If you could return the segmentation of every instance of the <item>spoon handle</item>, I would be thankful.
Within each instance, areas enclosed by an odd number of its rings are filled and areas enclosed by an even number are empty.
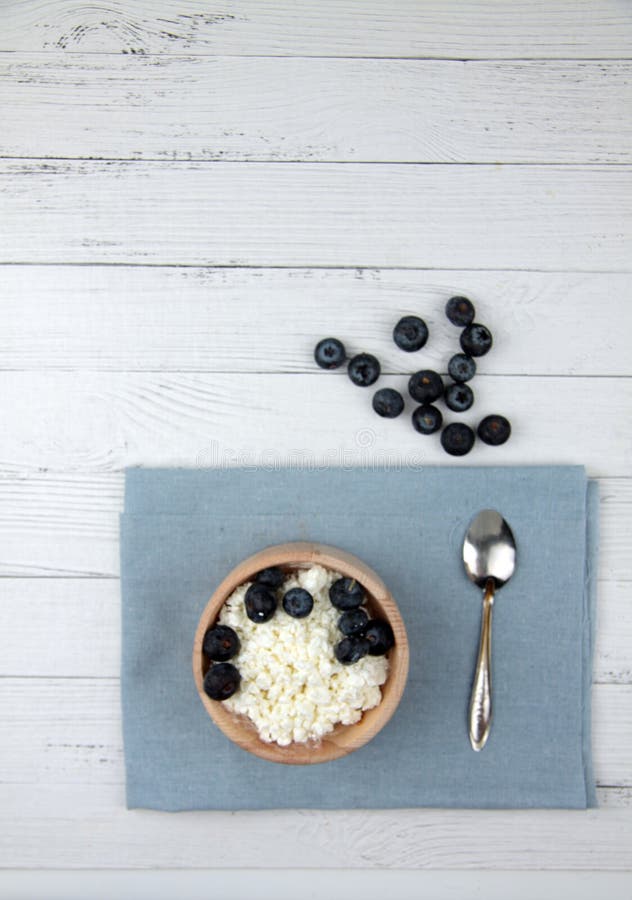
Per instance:
[[[485,745],[490,731],[492,712],[491,679],[491,640],[492,614],[494,598],[494,579],[488,578],[486,585],[483,601],[480,636],[478,655],[470,700],[469,715],[469,736],[472,748],[476,751],[480,751]]]

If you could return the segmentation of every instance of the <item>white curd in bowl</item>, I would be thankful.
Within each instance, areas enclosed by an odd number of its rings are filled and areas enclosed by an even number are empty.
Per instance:
[[[294,742],[318,741],[339,723],[349,725],[359,721],[364,711],[377,706],[381,700],[381,688],[388,674],[388,661],[385,656],[366,656],[351,665],[344,665],[335,660],[334,647],[343,637],[337,626],[342,611],[333,606],[329,598],[329,587],[342,576],[317,564],[289,574],[276,594],[279,599],[278,609],[269,621],[260,623],[251,622],[246,613],[244,599],[251,581],[239,586],[226,601],[216,623],[229,626],[240,636],[241,648],[231,661],[241,673],[241,684],[236,693],[222,702],[226,708],[251,720],[264,742],[286,746]],[[306,618],[294,618],[287,614],[281,604],[282,595],[292,587],[302,587],[314,597],[314,607]]]

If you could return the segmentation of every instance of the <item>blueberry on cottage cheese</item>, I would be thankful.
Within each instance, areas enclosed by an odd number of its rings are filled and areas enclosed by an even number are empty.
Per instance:
[[[404,400],[401,394],[397,390],[390,388],[382,388],[376,392],[373,397],[372,404],[374,411],[382,417],[389,418],[394,418],[400,415],[404,408]]]
[[[476,372],[476,364],[473,358],[463,353],[456,353],[450,360],[448,364],[448,373],[455,382],[463,383],[472,379]]]
[[[400,319],[393,330],[393,338],[395,343],[398,347],[406,352],[413,352],[422,348],[426,343],[428,339],[428,329],[426,324],[420,317],[409,315]]]
[[[360,720],[364,712],[377,706],[382,700],[381,687],[388,678],[389,662],[388,657],[366,655],[352,666],[336,660],[334,648],[343,636],[337,627],[341,614],[330,601],[329,588],[342,577],[340,573],[317,565],[287,571],[279,593],[284,594],[297,587],[309,591],[314,601],[312,612],[303,620],[279,613],[264,625],[257,624],[248,617],[244,601],[250,583],[239,585],[226,601],[219,613],[218,624],[228,625],[238,632],[242,644],[237,661],[241,680],[239,690],[225,702],[225,708],[233,713],[247,717],[253,724],[262,741],[287,746],[293,742],[319,741],[339,724],[350,725]]]
[[[355,356],[349,361],[348,368],[348,373],[349,377],[354,384],[359,386],[366,387],[375,383],[379,377],[381,369],[380,364],[376,357],[370,354],[362,353]]]
[[[361,635],[369,621],[369,617],[363,608],[356,608],[343,613],[337,623],[339,631],[346,636]]]
[[[432,370],[421,370],[410,376],[408,388],[411,397],[417,402],[423,405],[431,404],[442,396],[444,387],[441,377],[438,373]]]
[[[349,636],[344,638],[335,646],[334,651],[336,659],[344,665],[350,665],[356,663],[370,652],[370,646],[369,642],[365,637],[357,636]]]
[[[252,583],[248,589],[245,596],[245,606],[247,615],[250,620],[256,623],[261,623],[266,622],[273,616],[276,609],[277,603],[276,597],[266,585],[256,583]]]
[[[467,425],[460,423],[451,423],[444,428],[441,435],[441,443],[445,451],[451,455],[456,456],[462,456],[467,454],[471,450],[475,440],[475,436],[473,430]]]
[[[231,697],[238,689],[240,685],[241,677],[237,668],[231,663],[225,662],[213,665],[207,672],[203,683],[203,687],[206,694],[213,700],[225,700]]]
[[[283,598],[282,603],[284,609],[287,614],[297,619],[304,618],[310,614],[313,608],[314,601],[312,595],[306,590],[299,587],[288,589]]]
[[[468,298],[461,296],[454,296],[448,300],[445,310],[447,317],[452,324],[461,327],[468,326],[473,322],[475,314],[475,309],[473,304]]]
[[[203,640],[203,653],[211,660],[219,662],[224,662],[232,658],[239,652],[240,646],[240,642],[237,634],[231,627],[223,625],[217,625],[207,631]]]
[[[477,431],[478,436],[484,443],[495,446],[503,444],[509,439],[511,432],[511,426],[509,421],[502,415],[494,414],[485,417],[479,424]]]
[[[472,390],[468,384],[455,383],[448,386],[445,391],[444,396],[444,400],[448,408],[456,412],[463,412],[469,409],[472,405],[474,401],[474,395]]]
[[[479,357],[484,355],[491,349],[493,341],[490,331],[483,325],[477,323],[473,323],[464,329],[460,336],[460,341],[461,347],[464,353],[472,357]]]
[[[285,576],[282,570],[278,567],[269,567],[262,570],[255,576],[255,582],[262,584],[272,590],[278,589],[283,583]]]
[[[423,405],[416,408],[412,414],[412,423],[415,430],[422,434],[428,435],[438,431],[441,427],[443,421],[443,417],[441,411],[433,405]]]
[[[355,609],[361,605],[365,598],[364,590],[357,580],[346,577],[342,577],[335,581],[331,586],[329,590],[329,595],[332,605],[340,610],[344,611]]]
[[[346,353],[345,348],[341,341],[335,338],[330,337],[321,340],[315,347],[314,356],[316,362],[322,369],[334,369],[340,367],[344,362],[346,358]]]
[[[375,656],[383,655],[389,651],[394,645],[395,641],[392,628],[386,620],[380,619],[372,619],[368,624],[364,631],[364,636],[369,644],[369,654]]]

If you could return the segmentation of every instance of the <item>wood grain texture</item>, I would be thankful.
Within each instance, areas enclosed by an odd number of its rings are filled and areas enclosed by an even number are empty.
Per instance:
[[[396,420],[381,419],[371,408],[372,390],[359,389],[342,373],[317,371],[313,374],[201,374],[80,372],[5,372],[0,375],[0,390],[5,399],[4,427],[0,432],[0,457],[5,473],[33,473],[42,469],[59,472],[103,473],[137,465],[187,467],[237,465],[272,467],[282,465],[387,466],[463,465],[464,460],[445,455],[437,436],[420,436],[411,426],[410,415],[416,404],[408,398],[406,411]],[[632,420],[620,412],[632,405],[632,380],[625,378],[606,379],[476,375],[476,403],[469,413],[458,415],[444,409],[446,421],[461,420],[475,426],[487,414],[502,412],[512,423],[512,439],[501,448],[491,448],[478,441],[467,458],[467,465],[584,464],[592,475],[630,476],[632,459]],[[408,377],[382,376],[377,386],[390,386],[406,394]],[[581,428],[587,409],[598,409],[600,421],[609,422],[608,427]]]
[[[614,808],[586,812],[524,811],[400,810],[367,814],[365,810],[340,812],[282,811],[267,813],[263,827],[261,813],[184,812],[169,816],[157,812],[125,811],[123,786],[50,785],[0,785],[0,854],[4,865],[32,867],[115,868],[111,861],[117,859],[121,868],[287,867],[288,858],[296,868],[339,868],[490,869],[597,869],[624,870],[630,866],[630,809]],[[257,835],[250,847],[243,837],[249,834]]]
[[[417,267],[606,271],[630,271],[632,256],[632,204],[624,202],[632,195],[632,167],[439,166],[346,164],[102,162],[82,161],[44,162],[0,161],[0,262],[134,263],[139,264]]]
[[[76,0],[8,0],[3,7],[4,18],[0,50],[63,50],[67,52],[261,55],[371,56],[382,57],[412,56],[469,58],[484,57],[629,57],[632,34],[632,15],[627,4],[613,0],[559,0],[536,4],[512,0],[446,3],[441,0],[399,0],[395,5],[384,0],[324,0],[317,4],[304,0],[263,3],[257,0],[188,0],[111,0],[87,5]]]
[[[425,366],[444,372],[450,355],[458,349],[459,330],[449,323],[443,312],[447,298],[464,293],[475,301],[477,318],[490,326],[494,335],[494,350],[478,362],[479,373],[490,374],[612,376],[629,374],[629,336],[632,331],[632,305],[629,301],[630,275],[621,273],[550,273],[352,269],[214,269],[169,267],[61,266],[0,267],[0,370],[65,370],[286,373],[314,372],[313,347],[318,339],[332,333],[343,339],[350,353],[367,348],[379,357],[384,372],[404,374]],[[394,324],[405,314],[420,314],[430,327],[430,340],[420,353],[406,354],[396,348],[391,337]]]
[[[0,103],[11,121],[0,133],[0,156],[116,159],[370,162],[513,163],[632,163],[632,62],[472,62],[456,61],[162,57],[72,55],[62,54],[12,54],[0,60]]]

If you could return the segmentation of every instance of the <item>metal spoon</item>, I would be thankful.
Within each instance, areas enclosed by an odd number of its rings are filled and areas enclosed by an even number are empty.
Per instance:
[[[469,707],[469,737],[473,749],[478,752],[483,748],[489,736],[492,714],[491,677],[491,639],[492,613],[495,591],[504,585],[514,573],[516,552],[515,541],[510,526],[496,510],[482,510],[473,520],[465,537],[463,549],[463,560],[468,577],[484,591],[479,648]]]

